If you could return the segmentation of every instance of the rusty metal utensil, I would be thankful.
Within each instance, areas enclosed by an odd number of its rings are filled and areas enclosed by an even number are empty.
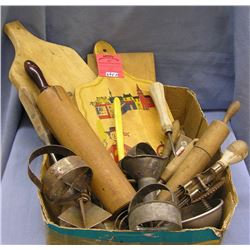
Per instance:
[[[219,150],[221,145],[229,134],[230,130],[228,127],[227,123],[238,111],[240,107],[240,103],[238,101],[234,101],[228,108],[223,120],[215,120],[208,126],[204,132],[200,137],[198,142],[194,146],[183,162],[179,165],[176,171],[168,181],[166,185],[175,193],[178,189],[178,185],[183,185],[192,180],[195,176],[203,171],[208,167],[210,162]],[[168,193],[162,191],[158,196],[158,200],[166,200],[170,198]]]
[[[179,136],[181,135],[180,132],[180,124],[179,120],[174,120],[173,123],[172,136],[171,134],[173,144],[175,145],[175,149],[178,149],[176,145],[176,144],[178,141]],[[161,156],[164,157],[169,156],[167,157],[171,156],[172,151],[172,147],[173,147],[170,140],[166,138],[167,140],[165,141],[163,151]]]
[[[29,165],[28,172],[31,179],[44,195],[45,199],[49,204],[55,217],[60,219],[63,218],[66,223],[75,226],[87,227],[92,227],[100,223],[111,216],[111,214],[95,205],[91,203],[90,192],[90,183],[92,176],[92,171],[81,158],[73,154],[73,152],[63,146],[55,145],[51,145],[40,148],[32,153],[29,160]],[[54,153],[66,156],[50,166],[43,177],[42,182],[35,176],[30,167],[31,162],[37,157],[49,153]],[[67,205],[70,203],[69,207],[61,213],[60,208],[65,205]],[[78,219],[77,214],[81,214],[81,220],[76,223]],[[71,203],[78,203],[80,206],[75,206]],[[85,203],[89,205],[85,209]],[[79,213],[75,212],[78,208]],[[88,212],[90,210],[93,212]]]
[[[143,196],[143,202],[141,202],[139,209],[135,209],[129,216],[125,210],[119,215],[117,217],[115,223],[115,227],[119,229],[125,229],[129,224],[129,229],[133,228],[134,229],[141,230],[139,224],[135,227],[131,221],[148,221],[148,228],[154,229],[155,225],[154,218],[158,218],[160,220],[161,217],[157,217],[157,210],[162,212],[158,213],[162,216],[163,210],[165,213],[167,209],[171,209],[169,204],[155,201],[156,193],[157,190],[166,188],[165,186],[157,184],[168,157],[162,157],[158,156],[151,146],[146,143],[139,143],[128,152],[127,156],[124,157],[120,163],[121,167],[127,174],[133,178],[138,182],[139,196],[145,192],[142,190],[146,190],[149,192]],[[167,222],[164,217],[162,223]],[[153,207],[154,212],[150,211]],[[133,200],[135,199],[136,195]],[[131,202],[130,205],[131,208]]]
[[[163,158],[157,155],[156,153],[150,145],[146,143],[139,143],[129,151],[127,155],[120,161],[121,168],[130,176],[138,182],[138,189],[139,189],[147,185],[156,183],[159,179],[165,164],[167,157]],[[153,192],[144,198],[150,200],[154,199],[155,193]]]
[[[174,194],[165,186],[161,184],[149,184],[138,191],[132,200],[129,206],[128,210],[128,214],[129,230],[159,230],[159,228],[162,230],[173,231],[182,230],[181,215],[180,209],[177,206],[175,201]],[[170,192],[172,197],[172,201],[160,201],[158,200],[144,201],[146,196],[150,193],[157,190],[166,190]]]
[[[180,185],[175,193],[177,197],[179,207],[182,207],[191,203],[194,203],[198,201],[209,197],[223,185],[225,181],[222,177],[223,173],[229,165],[234,164],[244,159],[248,154],[248,146],[245,142],[240,140],[236,140],[227,147],[220,160],[219,160],[212,166],[206,170],[196,176],[191,180],[184,185]]]
[[[125,210],[121,211],[117,216],[114,223],[114,228],[117,229],[121,230],[128,229],[128,212],[126,208]]]
[[[182,222],[183,228],[195,228],[210,227],[210,226],[214,227],[218,227],[222,216],[223,209],[223,205],[224,203],[222,199],[215,199],[208,201],[204,201],[202,200],[198,202],[182,208],[181,213],[182,211]]]
[[[111,217],[111,214],[93,203],[89,200],[84,202],[84,212],[85,218],[83,221],[82,216],[83,212],[79,208],[78,206],[71,206],[60,214],[58,217],[59,217],[59,219],[69,224],[79,228],[86,228],[88,229],[94,227],[98,225],[106,220]]]

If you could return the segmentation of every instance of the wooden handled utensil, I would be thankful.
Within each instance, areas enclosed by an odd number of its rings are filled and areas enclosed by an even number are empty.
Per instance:
[[[184,150],[180,155],[176,156],[171,160],[163,171],[160,178],[161,178],[161,182],[162,181],[165,183],[169,180],[174,173],[182,163],[188,155],[192,149],[194,145],[198,140],[199,139],[194,139],[186,146]]]
[[[245,159],[248,154],[248,145],[244,141],[238,140],[232,143],[227,147],[222,156],[218,161],[209,168],[204,171],[200,173],[192,179],[183,185],[180,185],[177,192],[175,193],[177,197],[178,201],[178,205],[181,207],[185,206],[191,203],[195,203],[201,200],[207,199],[217,191],[225,182],[223,176],[223,172],[231,165],[239,162]]]
[[[230,131],[227,125],[227,123],[232,116],[238,111],[240,107],[240,103],[238,101],[234,101],[229,107],[227,111],[223,120],[215,120],[212,122],[201,136],[188,155],[172,176],[168,181],[166,185],[174,192],[176,191],[178,186],[186,183],[199,173],[203,171],[208,165],[210,161],[215,154],[219,149],[221,145],[224,141],[228,135]],[[166,200],[170,198],[169,194],[163,191],[159,194],[158,199],[162,200]]]
[[[134,195],[135,192],[123,173],[117,166],[98,138],[90,127],[88,123],[77,109],[65,91],[61,86],[54,86],[50,87],[43,76],[41,71],[38,66],[31,61],[25,61],[25,69],[28,74],[36,83],[41,92],[37,100],[38,107],[48,123],[54,135],[59,142],[73,151],[77,155],[81,157],[92,169],[93,173],[93,178],[91,184],[93,192],[102,203],[106,209],[112,213],[114,213],[128,204]]]
[[[49,130],[45,120],[40,112],[32,95],[27,88],[21,87],[19,90],[19,98],[31,122],[37,134],[41,140],[45,145],[48,145],[53,144],[53,136]],[[57,160],[55,154],[51,153],[49,155],[53,163],[57,162]]]
[[[180,124],[179,120],[174,120],[172,124],[173,124],[173,127],[171,136],[173,144],[174,144],[178,143],[177,142],[180,135]],[[171,155],[172,149],[171,142],[170,140],[166,140],[164,146],[163,150],[162,157],[166,157]],[[175,149],[176,147],[176,145],[175,145]]]
[[[153,82],[150,88],[150,95],[152,96],[154,103],[155,104],[160,117],[161,126],[163,131],[168,137],[171,147],[173,154],[176,155],[174,144],[172,137],[173,129],[173,124],[174,119],[168,105],[166,101],[164,92],[164,88],[162,84],[158,82]]]

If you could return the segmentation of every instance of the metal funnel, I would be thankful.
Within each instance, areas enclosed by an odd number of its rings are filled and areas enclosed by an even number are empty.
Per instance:
[[[139,143],[129,151],[127,155],[121,160],[120,164],[122,169],[130,176],[138,182],[138,189],[139,189],[147,185],[156,183],[160,177],[164,167],[165,163],[168,158],[167,157],[163,158],[157,155],[153,148],[149,144],[145,143]],[[150,200],[154,199],[154,193],[149,195],[146,199]]]

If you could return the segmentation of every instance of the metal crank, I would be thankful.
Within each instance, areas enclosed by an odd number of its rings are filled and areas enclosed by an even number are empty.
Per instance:
[[[223,174],[230,164],[234,164],[244,159],[248,154],[248,147],[245,142],[240,140],[236,140],[236,141],[232,143],[228,146],[220,159],[216,163],[206,170],[202,172],[196,176],[184,185],[180,185],[175,193],[178,201],[178,205],[181,207],[203,200],[210,197],[221,187],[222,187],[225,182],[225,178],[223,178]]]

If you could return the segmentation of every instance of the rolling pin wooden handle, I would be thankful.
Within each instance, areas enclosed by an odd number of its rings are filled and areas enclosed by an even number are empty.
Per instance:
[[[223,119],[224,124],[225,123],[229,123],[228,122],[235,114],[240,108],[240,102],[238,101],[234,101],[228,108],[226,113]]]
[[[225,166],[225,167],[238,162],[245,159],[247,157],[248,153],[248,146],[244,141],[240,140],[237,140],[228,146],[223,154],[222,158],[218,161],[221,164]]]
[[[49,86],[43,75],[43,74],[40,68],[33,62],[29,60],[28,60],[24,62],[24,67],[29,76],[34,80],[37,86],[41,92],[49,87]]]
[[[172,123],[170,118],[168,114],[168,110],[166,101],[162,94],[163,93],[162,90],[163,86],[162,84],[158,82],[153,82],[150,88],[150,93],[157,109],[160,117],[161,126],[164,132],[172,132]]]

